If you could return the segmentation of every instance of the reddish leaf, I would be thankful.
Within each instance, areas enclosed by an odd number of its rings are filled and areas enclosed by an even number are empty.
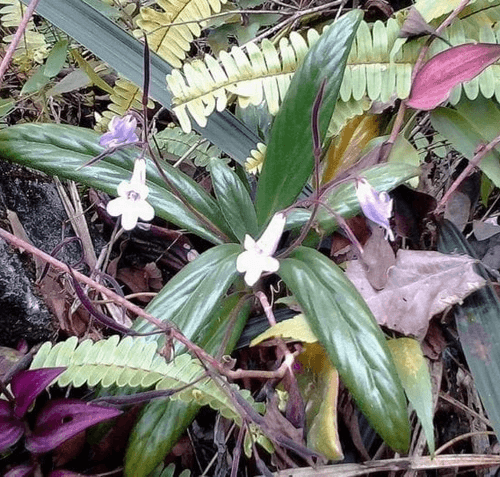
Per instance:
[[[471,80],[482,72],[485,68],[494,63],[500,58],[500,45],[483,43],[467,44],[457,46],[444,51],[436,55],[425,64],[417,73],[413,83],[407,105],[415,109],[428,110],[433,109],[446,100],[449,96],[453,87],[463,82]]]
[[[1,452],[14,444],[21,438],[24,433],[24,427],[22,422],[15,418],[13,414],[12,409],[9,402],[1,400],[0,403],[0,452]]]
[[[12,378],[11,385],[12,391],[16,399],[16,405],[14,409],[14,414],[21,419],[39,394],[59,375],[67,369],[63,367],[56,368],[45,368],[33,370],[22,371],[18,373]]]
[[[34,431],[26,440],[26,448],[33,453],[45,453],[55,448],[63,442],[77,434],[83,430],[104,420],[115,417],[122,412],[112,408],[108,408],[85,404],[84,402],[78,400],[64,399],[52,401],[39,413]]]

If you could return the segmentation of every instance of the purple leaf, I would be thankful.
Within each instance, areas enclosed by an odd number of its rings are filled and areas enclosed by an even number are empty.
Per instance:
[[[50,402],[42,409],[38,415],[34,431],[31,435],[26,438],[26,447],[30,452],[37,453],[45,453],[55,448],[65,441],[87,428],[104,420],[115,417],[123,412],[115,409],[96,406],[87,404],[79,400],[69,399],[58,399]]]
[[[4,477],[31,477],[33,474],[35,470],[36,466],[34,465],[29,466],[27,465],[20,465],[12,469],[7,473],[6,473]]]
[[[38,395],[59,375],[67,368],[60,367],[58,368],[45,368],[33,370],[22,371],[18,373],[12,378],[11,385],[12,392],[16,399],[16,404],[14,410],[15,415],[20,418],[25,414]]]
[[[444,51],[431,58],[417,73],[414,80],[407,105],[415,109],[432,110],[448,98],[453,87],[463,82],[471,80],[482,72],[487,67],[497,61],[500,57],[500,45],[483,43],[467,44],[457,46]]]
[[[24,424],[14,416],[10,402],[4,401],[0,401],[0,452],[1,452],[14,444],[21,438],[24,433]]]

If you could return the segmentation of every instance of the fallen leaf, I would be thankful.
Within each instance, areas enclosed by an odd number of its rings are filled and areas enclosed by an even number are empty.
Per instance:
[[[389,270],[387,285],[383,290],[377,291],[369,283],[362,263],[358,261],[349,262],[346,274],[362,295],[379,324],[406,335],[412,335],[421,339],[425,336],[430,319],[450,306],[459,303],[472,292],[484,286],[485,280],[474,272],[475,260],[466,255],[448,255],[430,251],[401,250],[397,253],[395,266]]]
[[[500,227],[497,222],[497,217],[492,217],[484,221],[478,220],[473,220],[473,229],[475,238],[479,241],[485,240],[499,233],[500,233]]]
[[[460,231],[464,230],[468,222],[471,208],[471,200],[468,195],[456,189],[451,195],[446,205],[444,214],[444,218],[452,222]]]
[[[383,289],[387,282],[388,278],[388,271],[396,262],[394,253],[390,244],[385,238],[385,230],[381,227],[373,227],[372,234],[364,246],[362,259],[366,267],[366,277],[374,289],[379,290]]]
[[[463,82],[471,80],[482,72],[485,68],[494,63],[500,58],[500,45],[483,43],[464,44],[446,50],[434,56],[418,71],[415,77],[407,104],[410,108],[425,110],[432,110],[447,99],[455,86]]]

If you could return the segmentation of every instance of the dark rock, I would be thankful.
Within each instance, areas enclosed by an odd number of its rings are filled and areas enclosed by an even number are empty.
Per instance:
[[[9,245],[0,238],[0,346],[15,346],[21,338],[25,338],[31,345],[47,340],[53,335],[52,317],[44,304],[42,299],[34,293],[33,284],[27,275],[19,256],[10,250]]]

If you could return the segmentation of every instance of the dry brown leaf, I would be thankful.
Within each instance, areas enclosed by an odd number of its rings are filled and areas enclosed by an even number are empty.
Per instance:
[[[395,265],[396,261],[394,253],[390,244],[385,238],[385,230],[381,227],[374,227],[371,235],[363,248],[363,254],[362,259],[366,267],[366,277],[374,289],[379,290],[384,288],[388,279],[388,270]]]
[[[450,306],[461,302],[465,297],[485,284],[485,280],[474,272],[473,266],[476,261],[467,255],[447,255],[431,251],[398,250],[395,266],[389,270],[387,284],[383,290],[377,291],[369,283],[362,263],[358,261],[350,262],[346,273],[363,297],[379,324],[396,331],[422,339],[426,333],[430,319]]]

